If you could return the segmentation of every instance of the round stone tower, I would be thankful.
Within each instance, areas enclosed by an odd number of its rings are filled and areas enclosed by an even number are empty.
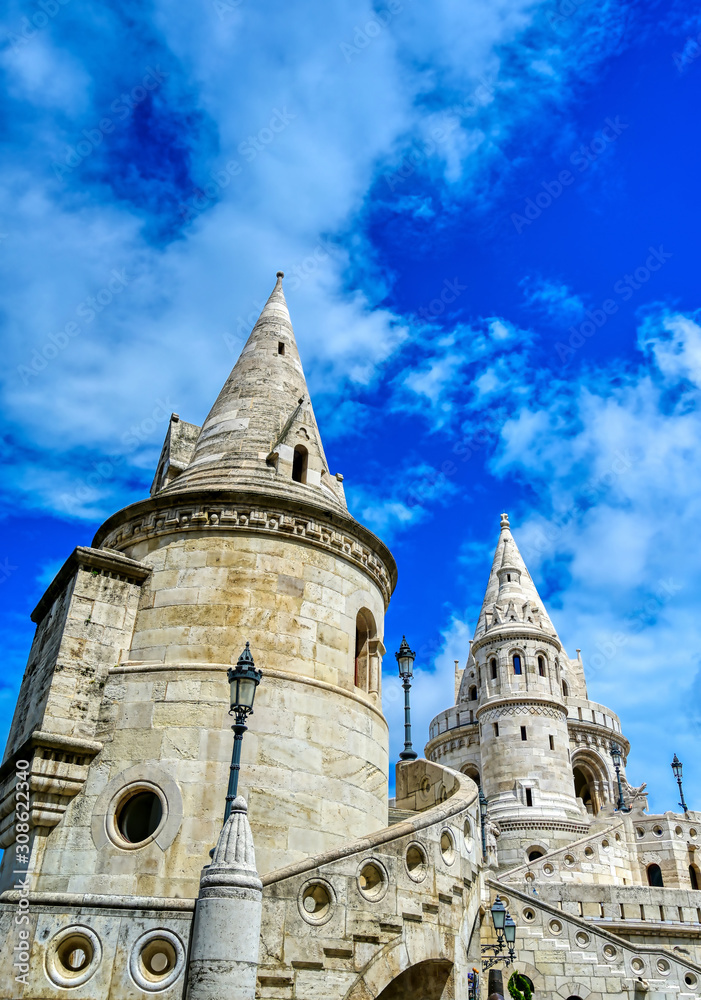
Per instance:
[[[194,896],[202,860],[221,826],[232,742],[226,673],[247,641],[263,676],[244,742],[239,792],[247,798],[261,874],[379,829],[387,824],[388,732],[381,706],[381,665],[384,614],[396,581],[396,565],[386,546],[347,513],[341,474],[331,475],[309,396],[279,273],[277,283],[224,387],[201,428],[173,416],[150,497],[115,514],[100,528],[93,545],[120,552],[152,569],[141,593],[130,649],[111,671],[102,716],[111,736],[102,757],[112,779],[146,759],[178,783],[185,819],[159,873],[171,890],[182,876],[182,892]],[[115,721],[109,721],[110,691],[114,691]]]

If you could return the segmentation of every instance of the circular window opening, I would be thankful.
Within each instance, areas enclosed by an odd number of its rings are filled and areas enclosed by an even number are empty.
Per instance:
[[[163,817],[163,806],[160,798],[153,790],[141,790],[130,796],[118,807],[116,819],[117,828],[124,840],[131,844],[139,844],[151,838],[157,830]]]
[[[175,949],[170,941],[158,938],[148,941],[140,953],[140,959],[142,975],[151,982],[157,983],[170,975],[177,965],[177,955]]]
[[[558,935],[562,933],[562,924],[557,920],[550,920],[549,926],[550,932],[554,935]]]
[[[589,944],[590,940],[589,935],[582,931],[580,931],[575,935],[575,939],[578,946],[584,948]]]
[[[663,959],[659,959],[656,964],[657,964],[657,969],[661,974],[667,976],[670,972],[671,968],[670,964],[667,960]]]
[[[612,960],[616,958],[617,952],[616,948],[610,944],[604,946],[603,951],[604,955],[607,959]]]
[[[676,826],[675,829],[675,833],[677,837],[683,837],[683,830],[680,826]]]
[[[695,840],[697,837],[697,833],[696,829],[692,828],[691,828],[689,832],[689,835],[691,839]]]
[[[604,851],[609,851],[610,847],[610,844],[608,840],[604,839],[601,843],[601,846]]]
[[[571,854],[567,854],[564,858],[564,863],[567,867],[571,867],[575,865],[576,861],[575,857]]]
[[[408,847],[406,855],[406,866],[409,876],[415,881],[420,882],[426,877],[427,867],[427,860],[426,855],[422,847],[417,844],[413,844]]]
[[[543,873],[547,876],[553,875],[555,870],[553,865],[550,863],[545,863],[542,869]]]
[[[525,920],[530,922],[535,920],[535,910],[528,908],[523,910],[523,916]]]
[[[658,825],[653,828],[653,832],[656,837],[662,837],[663,833],[663,832],[662,828]]]
[[[591,846],[587,846],[584,851],[584,853],[585,857],[590,858],[593,856],[594,852]]]
[[[326,886],[321,883],[314,883],[305,889],[302,896],[302,906],[306,914],[319,919],[327,915],[330,909],[331,901],[330,894]]]
[[[366,898],[373,900],[379,899],[384,893],[386,885],[386,880],[383,872],[377,864],[371,862],[364,864],[358,876],[358,885],[361,892]]]
[[[65,938],[58,947],[56,953],[56,958],[61,972],[67,977],[77,976],[89,966],[93,957],[93,946],[88,938],[79,934]]]
[[[692,987],[696,985],[697,981],[697,977],[691,973],[687,973],[684,977],[684,981],[687,986]]]
[[[639,958],[634,958],[631,962],[631,966],[633,970],[637,973],[642,972],[645,966],[643,961]]]
[[[455,850],[455,846],[452,834],[449,830],[444,830],[441,835],[440,844],[441,854],[444,862],[448,865],[452,865],[455,859],[456,854]]]

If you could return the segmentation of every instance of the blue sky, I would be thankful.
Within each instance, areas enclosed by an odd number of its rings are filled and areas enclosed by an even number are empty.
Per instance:
[[[684,762],[689,802],[701,807],[701,769],[695,753],[701,719],[700,568],[694,545],[701,493],[701,296],[698,285],[701,23],[696,5],[582,0],[348,1],[326,4],[204,0],[198,3],[8,3],[0,55],[4,97],[0,198],[2,477],[0,588],[5,651],[0,702],[3,734],[8,726],[33,633],[28,614],[61,563],[113,511],[147,493],[171,410],[195,423],[203,421],[280,269],[332,469],[343,471],[351,510],[392,545],[401,577],[386,620],[385,706],[396,756],[403,736],[393,653],[404,631],[418,654],[414,704],[417,744],[433,715],[452,703],[454,658],[464,663],[504,510],[509,510],[514,533],[569,654],[581,647],[592,697],[618,711],[633,746],[628,777],[649,784],[653,809],[676,807],[670,762],[675,750]]]

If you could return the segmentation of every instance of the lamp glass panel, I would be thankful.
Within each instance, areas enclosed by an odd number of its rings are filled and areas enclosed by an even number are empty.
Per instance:
[[[615,767],[620,767],[621,763],[621,753],[619,747],[613,747],[611,750],[611,755]]]
[[[252,708],[254,700],[256,687],[255,681],[251,678],[243,677],[239,681],[239,704],[241,707]]]
[[[494,926],[496,930],[500,931],[504,929],[506,913],[505,906],[499,897],[497,897],[491,909],[491,912]]]
[[[516,930],[516,925],[509,913],[505,916],[504,935],[507,943],[511,945],[515,942]]]
[[[678,761],[672,762],[673,773],[678,780],[682,774],[682,763]]]

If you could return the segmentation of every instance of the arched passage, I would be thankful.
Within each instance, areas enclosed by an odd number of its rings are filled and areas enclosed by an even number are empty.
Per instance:
[[[610,798],[608,773],[605,764],[593,750],[580,750],[572,756],[572,767],[575,797],[581,798],[585,807],[590,814],[595,815],[599,810]]]
[[[647,877],[649,885],[655,887],[664,887],[664,883],[660,866],[656,864],[650,864],[647,868]]]
[[[435,960],[422,962],[405,970],[387,985],[378,996],[377,1000],[447,1000],[454,996],[452,971],[454,966],[448,961]]]
[[[478,787],[481,785],[481,780],[479,771],[474,764],[466,764],[461,768],[461,772],[472,779]]]
[[[297,482],[305,484],[307,480],[307,475],[308,453],[307,448],[299,444],[294,447],[293,460],[292,479]]]

